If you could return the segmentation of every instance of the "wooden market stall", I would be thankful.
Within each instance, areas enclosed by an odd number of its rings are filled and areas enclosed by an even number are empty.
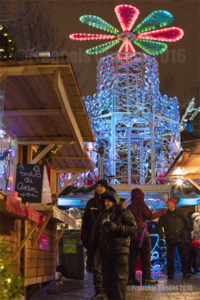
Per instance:
[[[18,153],[16,159],[16,163],[27,164],[38,164],[53,148],[55,154],[47,164],[51,171],[50,178],[51,194],[59,195],[58,180],[57,173],[62,172],[68,172],[73,174],[72,178],[67,182],[64,188],[81,173],[94,169],[86,151],[84,143],[95,141],[85,107],[81,97],[71,64],[68,58],[43,58],[27,59],[23,61],[0,61],[0,72],[1,98],[4,99],[3,122],[6,130],[10,132],[17,140]],[[1,217],[0,236],[4,236],[5,227],[8,221],[10,225],[6,231],[7,240],[13,240],[17,244],[11,248],[17,264],[17,270],[21,270],[25,282],[25,286],[48,281],[54,278],[56,263],[56,246],[68,225],[75,229],[75,221],[53,205],[37,204],[28,205],[27,209],[37,212],[44,217],[42,224],[38,224],[29,218],[15,214],[10,215],[4,206],[6,195],[1,200]],[[46,241],[46,249],[40,249],[40,240],[42,236]],[[63,223],[63,229],[57,237],[57,223]],[[42,151],[36,152],[41,145],[43,146]],[[25,209],[21,202],[21,210]]]
[[[197,180],[200,180],[200,141],[198,141],[191,151],[183,151],[179,154],[174,162],[167,172],[166,175],[167,178],[172,178],[183,179],[187,180],[193,185],[200,191],[200,185]]]

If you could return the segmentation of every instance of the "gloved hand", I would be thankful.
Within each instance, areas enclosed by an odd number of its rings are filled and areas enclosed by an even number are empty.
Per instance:
[[[107,232],[111,231],[115,231],[117,227],[117,226],[114,222],[108,221],[107,221],[103,223],[104,230]]]

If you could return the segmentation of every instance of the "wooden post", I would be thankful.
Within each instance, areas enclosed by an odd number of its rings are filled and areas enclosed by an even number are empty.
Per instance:
[[[18,248],[13,256],[13,261],[17,258],[20,253],[26,242],[31,236],[37,226],[37,225],[38,224],[34,223],[31,228],[30,230],[25,236]]]
[[[56,239],[56,244],[59,242],[63,235],[66,229],[67,227],[68,229],[68,224],[65,224],[65,225],[59,234]]]
[[[75,173],[64,185],[58,192],[58,195],[60,195],[65,188],[77,177],[79,173]]]
[[[186,175],[185,178],[187,178],[190,182],[193,186],[194,185],[200,192],[200,185],[199,185],[194,181],[195,180],[189,177],[190,176],[186,177]]]
[[[46,146],[33,160],[31,158],[30,163],[33,164],[34,164],[41,160],[55,145],[54,144],[50,144]]]
[[[56,182],[57,184],[56,179],[56,173],[54,169],[51,169],[50,172],[50,186],[51,192],[52,194],[56,194]]]
[[[42,226],[41,226],[34,239],[33,240],[33,244],[34,246],[37,242],[40,236],[44,230],[47,225],[53,214],[53,211],[50,211],[46,217],[44,222]]]
[[[28,145],[27,148],[27,160],[26,158],[27,163],[31,163],[32,159],[32,145]]]

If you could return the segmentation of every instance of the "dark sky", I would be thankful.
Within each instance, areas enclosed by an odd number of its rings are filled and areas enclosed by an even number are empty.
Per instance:
[[[84,1],[57,0],[55,7],[54,14],[59,16],[56,20],[57,27],[58,25],[66,36],[65,49],[70,55],[75,70],[76,70],[78,78],[83,95],[91,94],[95,92],[96,84],[96,69],[99,58],[110,53],[118,51],[118,45],[99,57],[89,56],[83,52],[87,49],[103,42],[102,41],[82,42],[72,41],[67,38],[68,34],[76,32],[101,33],[104,32],[83,24],[79,20],[79,16],[85,14],[94,14],[104,19],[116,27],[120,29],[118,22],[113,10],[115,5],[124,3],[136,6],[140,11],[140,15],[136,23],[137,24],[150,13],[154,10],[161,9],[165,9],[172,13],[174,17],[174,22],[169,26],[177,26],[182,28],[185,33],[183,39],[175,43],[168,43],[168,50],[164,53],[156,57],[159,65],[160,81],[160,92],[169,96],[178,96],[180,106],[188,102],[194,96],[200,98],[200,6],[200,0],[160,0],[154,1],[150,0],[130,1],[111,1],[107,0],[95,1],[88,0]]]
[[[99,44],[104,43],[104,41],[97,41],[83,42],[73,41],[68,38],[69,34],[77,32],[94,33],[105,33],[105,32],[83,24],[79,20],[79,16],[86,14],[94,14],[104,19],[120,30],[119,24],[114,12],[114,7],[119,4],[130,4],[137,7],[140,11],[140,15],[135,24],[139,23],[149,14],[154,10],[162,9],[167,10],[172,13],[174,17],[174,21],[170,26],[174,26],[181,27],[185,32],[183,39],[175,43],[168,43],[168,50],[164,53],[156,57],[159,67],[160,89],[161,93],[170,96],[177,96],[181,107],[189,102],[190,99],[195,96],[200,100],[200,0],[144,0],[126,1],[104,0],[43,0],[41,1],[49,15],[49,19],[55,24],[58,29],[58,34],[64,42],[63,48],[52,54],[59,56],[66,54],[70,56],[75,71],[82,95],[85,96],[96,92],[96,68],[100,57],[104,56],[117,51],[120,45],[115,46],[106,53],[96,56],[87,55],[84,51],[89,48]],[[20,6],[24,0],[5,0],[12,3],[16,3]],[[134,47],[139,51],[141,49]]]

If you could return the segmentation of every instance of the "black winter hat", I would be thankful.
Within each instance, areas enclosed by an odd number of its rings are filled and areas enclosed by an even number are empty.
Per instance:
[[[118,202],[118,196],[116,194],[109,192],[105,192],[102,196],[103,200],[107,199],[110,200],[110,201],[115,203],[116,205]]]
[[[103,186],[107,189],[108,188],[108,184],[106,180],[105,179],[101,179],[97,181],[96,184],[97,186],[98,184]]]

